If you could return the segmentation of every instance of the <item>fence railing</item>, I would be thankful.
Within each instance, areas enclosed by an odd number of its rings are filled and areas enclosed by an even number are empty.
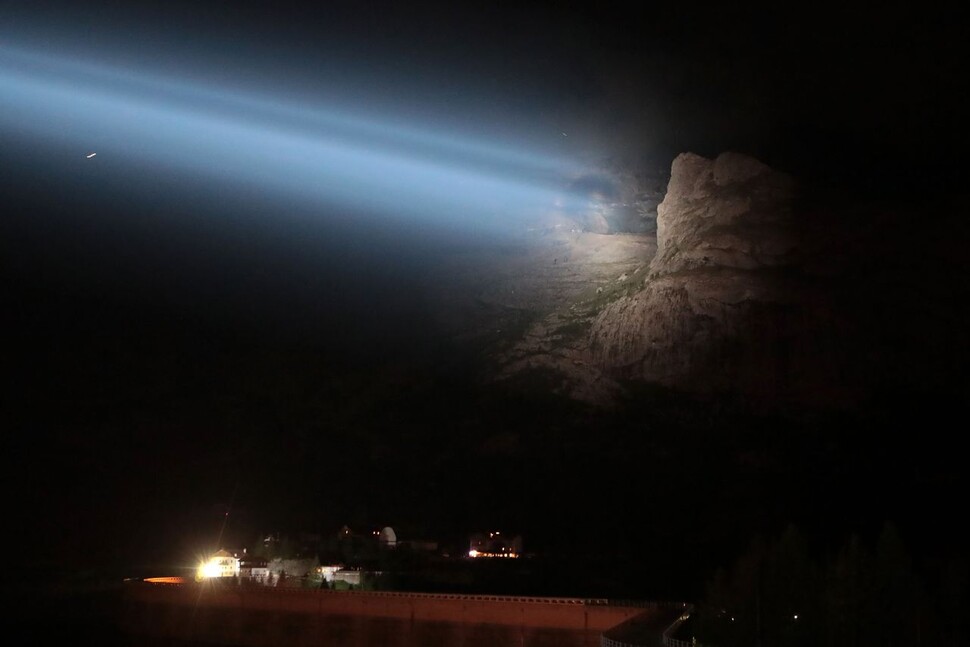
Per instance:
[[[662,634],[662,640],[664,647],[711,647],[708,645],[704,645],[693,639],[689,641],[674,638],[673,635],[681,625],[690,617],[690,613],[693,609],[692,605],[688,610],[673,622]]]
[[[711,647],[692,641],[687,641],[674,638],[672,636],[680,626],[689,616],[694,606],[687,603],[661,603],[656,603],[657,608],[671,609],[676,608],[681,608],[685,611],[661,633],[663,647]],[[655,643],[631,642],[610,638],[605,635],[601,635],[600,642],[600,647],[657,647]]]
[[[275,587],[258,585],[238,587],[220,581],[216,586],[228,591],[255,592],[275,594],[303,594],[403,598],[482,601],[597,606],[625,606],[637,608],[658,608],[669,603],[626,600],[613,600],[605,598],[575,598],[551,597],[495,595],[376,591],[343,591],[306,587]],[[184,582],[159,581],[164,578],[151,578],[157,581],[143,581],[132,584],[150,586],[163,586],[171,588],[206,586],[206,583]]]
[[[663,636],[663,645],[666,647],[701,647],[697,642],[691,641],[682,640],[671,638],[667,636]]]
[[[600,647],[645,647],[645,646],[613,640],[605,636],[601,636],[600,643]]]

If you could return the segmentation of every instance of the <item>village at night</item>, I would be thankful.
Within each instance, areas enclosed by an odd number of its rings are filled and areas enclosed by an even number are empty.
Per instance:
[[[615,2],[391,2],[35,0],[0,2],[0,231],[6,478],[8,635],[22,644],[187,647],[767,647],[966,646],[969,538],[961,521],[968,475],[959,440],[968,402],[970,226],[965,215],[968,97],[966,9],[914,3],[842,4]]]

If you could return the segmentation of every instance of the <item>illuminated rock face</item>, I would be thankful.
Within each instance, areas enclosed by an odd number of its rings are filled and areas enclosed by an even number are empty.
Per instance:
[[[874,394],[940,390],[965,379],[967,278],[970,274],[963,204],[947,202],[911,204],[854,201],[851,196],[825,192],[802,196],[791,178],[747,156],[727,152],[714,160],[684,153],[673,162],[667,191],[657,210],[656,231],[601,234],[556,226],[521,250],[458,262],[437,275],[454,278],[454,288],[438,293],[456,295],[442,308],[460,323],[471,321],[492,365],[491,378],[530,392],[550,393],[598,405],[621,405],[643,384],[658,384],[693,393],[740,395],[752,403],[862,407]]]
[[[753,158],[726,152],[713,161],[686,152],[673,161],[671,178],[665,198],[658,208],[658,251],[651,264],[651,274],[662,275],[702,268],[727,268],[739,270],[754,270],[791,264],[793,247],[791,234],[793,183],[789,176],[772,170]]]
[[[829,400],[841,388],[836,377],[839,369],[828,360],[837,355],[832,316],[824,291],[797,269],[803,262],[795,231],[793,204],[795,187],[791,178],[741,154],[725,153],[713,161],[687,152],[674,159],[667,193],[658,210],[657,249],[641,288],[606,305],[593,320],[589,337],[592,362],[615,375],[693,391],[724,391],[776,398]]]

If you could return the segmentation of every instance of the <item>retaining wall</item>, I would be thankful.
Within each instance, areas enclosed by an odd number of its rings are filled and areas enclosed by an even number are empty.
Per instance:
[[[125,588],[124,628],[128,633],[196,642],[253,647],[267,647],[284,644],[299,647],[304,645],[370,647],[498,647],[505,645],[521,647],[592,647],[599,644],[602,632],[635,616],[657,612],[651,605],[614,605],[605,600],[371,592],[345,592],[208,585],[135,584]]]

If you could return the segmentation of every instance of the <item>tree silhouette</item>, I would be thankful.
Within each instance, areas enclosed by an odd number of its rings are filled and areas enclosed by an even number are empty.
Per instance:
[[[916,575],[903,542],[894,526],[886,524],[877,540],[874,552],[870,551],[858,535],[852,535],[833,559],[826,562],[812,559],[806,541],[795,527],[789,526],[779,538],[768,542],[756,538],[730,571],[719,569],[707,587],[705,598],[695,613],[695,631],[699,642],[723,647],[749,646],[805,647],[820,645],[855,647],[875,646],[886,647],[917,645],[926,640],[931,625],[936,636],[941,633],[939,625],[946,627],[946,637],[956,643],[965,634],[958,609],[965,591],[965,580],[955,576],[951,603],[940,605],[944,620],[930,620],[936,617]]]

